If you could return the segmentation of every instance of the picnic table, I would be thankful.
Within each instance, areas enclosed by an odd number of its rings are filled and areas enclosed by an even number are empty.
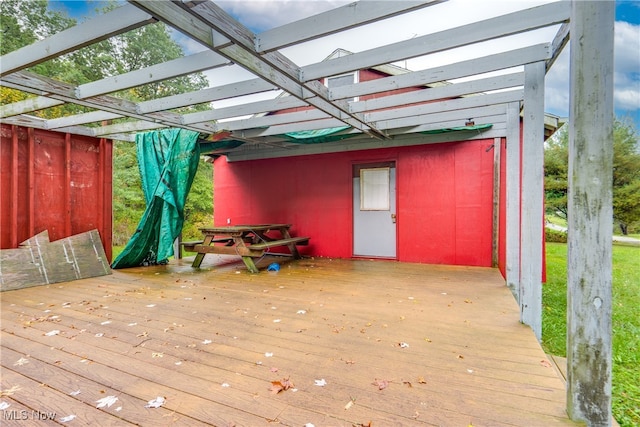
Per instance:
[[[200,228],[203,235],[203,241],[183,242],[181,244],[185,250],[197,253],[191,267],[199,268],[205,255],[209,253],[240,256],[250,272],[255,273],[259,272],[254,262],[254,258],[260,258],[269,252],[270,248],[281,247],[287,247],[290,254],[276,253],[280,255],[289,255],[297,259],[301,258],[296,245],[307,245],[310,237],[292,237],[290,233],[291,224],[249,224],[241,225]]]

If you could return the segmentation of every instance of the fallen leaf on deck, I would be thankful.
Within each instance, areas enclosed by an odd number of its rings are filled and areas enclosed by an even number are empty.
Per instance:
[[[403,384],[407,385],[410,389],[411,388],[413,387],[411,383],[412,382],[407,381],[403,381]]]
[[[386,380],[380,379],[376,379],[372,384],[376,386],[379,389],[377,390],[382,390],[388,387],[389,382]]]
[[[351,397],[349,402],[345,405],[344,409],[347,410],[351,408],[355,403],[355,399],[352,397]]]
[[[298,309],[297,314],[306,314],[306,310],[299,310]]]
[[[409,348],[409,344],[405,342],[402,342],[398,343],[398,345],[400,348]]]
[[[14,386],[9,389],[2,390],[0,393],[0,397],[6,396],[10,396],[21,389],[20,386],[16,386],[18,385]]]
[[[472,301],[468,299],[465,299],[464,302],[470,304],[472,303]]]
[[[53,330],[44,334],[46,336],[52,336],[60,334],[60,330]]]
[[[294,387],[294,384],[288,379],[290,378],[285,378],[280,381],[272,381],[270,390],[272,394],[276,394]]]
[[[270,370],[270,372],[275,373],[279,372],[278,371],[278,368],[276,367],[272,367]]]
[[[320,380],[315,380],[315,385],[323,387],[328,384],[327,383],[325,379],[318,379]]]
[[[161,358],[163,357],[163,353],[155,352],[153,353],[152,354],[152,358]]]
[[[273,357],[273,353],[271,352],[265,352],[264,355],[266,357]]]
[[[418,377],[417,382],[421,384],[425,384],[427,383],[425,379],[423,378],[425,377]]]
[[[76,415],[70,415],[59,419],[60,422],[66,422],[71,421],[76,418]]]
[[[0,402],[0,410],[6,410],[10,405],[9,403],[5,402]]]
[[[150,408],[157,408],[161,406],[165,403],[166,399],[164,397],[160,396],[159,396],[154,399],[149,401],[148,402],[146,406],[145,404],[145,407]]]
[[[79,390],[75,390],[77,391],[73,391],[69,393],[69,395],[74,396],[76,396],[80,394],[82,392]]]
[[[29,363],[29,360],[25,358],[20,358],[12,365],[15,366],[21,366],[26,364]]]
[[[150,304],[146,305],[146,307],[151,308],[156,306],[156,304]]]
[[[103,398],[96,401],[97,404],[96,408],[101,408],[106,406],[110,407],[119,399],[115,396],[108,396]]]
[[[552,364],[547,360],[544,359],[540,361],[540,364],[545,367],[552,367]]]
[[[211,341],[213,340],[206,339],[202,341],[202,344],[207,345],[213,342]]]

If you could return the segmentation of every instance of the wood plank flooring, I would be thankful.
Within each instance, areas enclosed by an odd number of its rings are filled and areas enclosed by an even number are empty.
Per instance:
[[[518,322],[518,306],[495,269],[411,264],[383,261],[316,259],[286,260],[278,273],[265,271],[272,258],[260,261],[261,273],[251,275],[237,258],[207,256],[200,269],[192,269],[189,258],[162,266],[113,271],[112,275],[1,293],[1,425],[27,425],[111,426],[261,426],[272,425],[301,426],[535,426],[576,425],[566,418],[564,383],[546,357],[530,329]],[[148,402],[160,396],[167,400],[158,408],[148,407]],[[272,382],[290,385],[278,393]]]

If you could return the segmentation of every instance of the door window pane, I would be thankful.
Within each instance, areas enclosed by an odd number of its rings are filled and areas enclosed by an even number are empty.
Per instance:
[[[361,196],[361,210],[390,210],[389,177],[389,168],[377,168],[375,169],[360,169]]]

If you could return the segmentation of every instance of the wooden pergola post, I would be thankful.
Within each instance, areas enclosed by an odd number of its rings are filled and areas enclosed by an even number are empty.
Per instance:
[[[574,421],[586,421],[589,426],[611,426],[611,414],[612,274],[612,160],[613,152],[613,79],[614,1],[573,1],[571,16],[571,69],[569,149],[567,324],[567,412]]]
[[[519,292],[520,318],[523,323],[530,326],[540,342],[541,338],[542,322],[542,250],[544,205],[543,201],[544,181],[544,95],[545,61],[525,65],[524,107],[522,161],[520,259],[520,283]]]
[[[521,149],[520,138],[520,105],[517,101],[507,105],[506,171],[506,282],[518,302],[519,300],[520,276],[520,211],[521,207],[520,200]]]

